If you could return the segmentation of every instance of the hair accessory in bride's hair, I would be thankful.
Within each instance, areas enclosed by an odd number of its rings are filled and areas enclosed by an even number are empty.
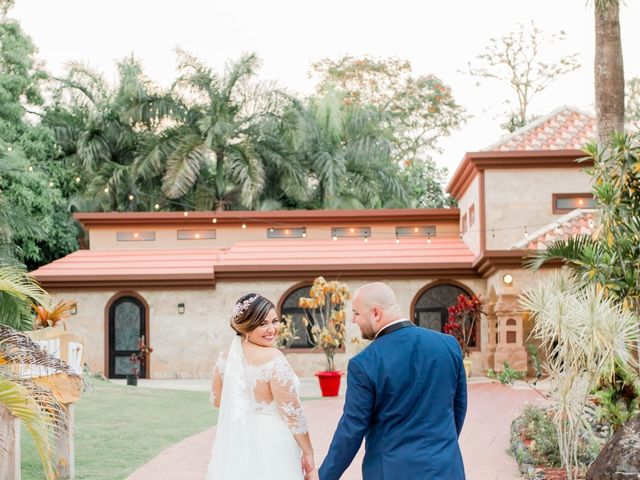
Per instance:
[[[237,302],[234,307],[232,321],[237,320],[248,308],[259,296],[257,295],[247,299],[242,302]]]

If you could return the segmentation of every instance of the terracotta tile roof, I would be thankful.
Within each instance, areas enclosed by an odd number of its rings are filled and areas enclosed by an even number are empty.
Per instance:
[[[87,286],[99,283],[119,286],[136,285],[190,285],[215,284],[216,278],[240,276],[248,277],[276,275],[283,276],[288,272],[310,275],[317,271],[338,272],[353,276],[354,272],[383,271],[423,274],[425,270],[470,269],[474,255],[462,241],[457,238],[434,238],[430,244],[421,239],[404,239],[398,244],[393,240],[370,240],[365,244],[363,240],[347,239],[321,241],[289,239],[246,242],[239,242],[229,249],[121,250],[108,250],[102,251],[82,250],[71,254],[38,269],[31,274],[46,287]]]
[[[596,210],[592,209],[576,209],[528,236],[528,238],[522,240],[513,245],[511,249],[523,249],[540,250],[545,249],[547,244],[559,240],[565,240],[582,234],[593,235],[595,229],[596,215]]]
[[[581,150],[585,144],[596,138],[596,122],[594,116],[572,107],[563,106],[547,115],[530,123],[508,135],[502,138],[496,143],[484,149],[486,151],[523,151],[546,150]]]

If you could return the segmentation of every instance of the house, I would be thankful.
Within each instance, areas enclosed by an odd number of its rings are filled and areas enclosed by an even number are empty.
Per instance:
[[[440,330],[446,320],[447,310],[459,294],[478,294],[486,300],[486,314],[477,328],[476,343],[472,348],[473,373],[480,374],[491,368],[499,371],[506,360],[513,369],[524,370],[529,366],[525,343],[531,325],[518,304],[518,293],[540,274],[522,270],[522,259],[529,249],[543,248],[546,241],[592,230],[594,219],[588,161],[576,162],[585,155],[579,148],[596,134],[594,117],[565,106],[506,137],[484,151],[467,153],[446,189],[457,201],[460,208],[387,210],[81,213],[74,215],[88,233],[90,249],[72,253],[32,273],[56,299],[78,300],[77,311],[67,328],[85,338],[86,361],[90,369],[110,377],[122,377],[131,371],[129,358],[142,334],[154,350],[145,366],[144,376],[154,378],[209,377],[218,352],[227,346],[233,334],[228,324],[235,300],[247,292],[258,292],[274,301],[280,313],[300,318],[299,297],[308,295],[309,286],[317,275],[346,282],[352,291],[371,281],[386,281],[396,291],[401,308],[418,326]],[[324,354],[312,349],[303,334],[294,344],[289,356],[294,367],[303,376],[324,368]],[[356,347],[349,344],[336,360],[343,369]]]

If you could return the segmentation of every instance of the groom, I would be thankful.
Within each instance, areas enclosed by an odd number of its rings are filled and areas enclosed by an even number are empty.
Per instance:
[[[401,316],[394,293],[388,285],[381,283],[372,283],[362,287],[352,300],[353,322],[360,327],[363,337],[375,341],[349,361],[344,411],[335,433],[328,453],[319,471],[320,480],[338,480],[351,463],[365,436],[366,448],[362,469],[363,480],[465,480],[464,467],[458,441],[466,411],[467,400],[466,379],[460,347],[454,337],[418,327]]]

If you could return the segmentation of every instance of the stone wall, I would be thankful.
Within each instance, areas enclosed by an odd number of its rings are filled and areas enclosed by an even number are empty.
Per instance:
[[[286,291],[300,283],[295,281],[226,281],[217,284],[215,289],[142,289],[134,291],[149,305],[149,328],[146,338],[155,351],[151,354],[149,365],[151,378],[209,378],[218,353],[227,347],[233,337],[229,324],[229,318],[236,299],[248,292],[257,292],[271,299],[277,304]],[[52,291],[55,300],[74,300],[78,302],[77,313],[67,321],[68,330],[85,338],[85,361],[92,371],[106,374],[108,316],[106,309],[110,300],[126,291],[105,290],[96,292],[82,291]],[[386,280],[396,293],[400,307],[408,318],[412,302],[420,290],[433,281],[439,280],[433,279]],[[298,353],[293,350],[287,353],[295,370],[300,376],[312,376],[314,372],[325,369],[325,358],[321,351],[317,353]],[[336,356],[336,368],[345,369],[348,359],[358,351],[357,345],[347,344],[345,352]],[[475,293],[485,296],[485,281],[481,279],[457,279]],[[347,280],[350,290],[354,292],[365,283],[384,279]],[[474,373],[480,373],[483,369],[480,351],[472,355],[478,360],[474,362]],[[178,303],[183,303],[185,310],[183,314],[178,313]],[[481,334],[481,346],[486,344],[486,335]],[[346,322],[350,328],[350,313]],[[351,313],[349,304],[346,312]]]

